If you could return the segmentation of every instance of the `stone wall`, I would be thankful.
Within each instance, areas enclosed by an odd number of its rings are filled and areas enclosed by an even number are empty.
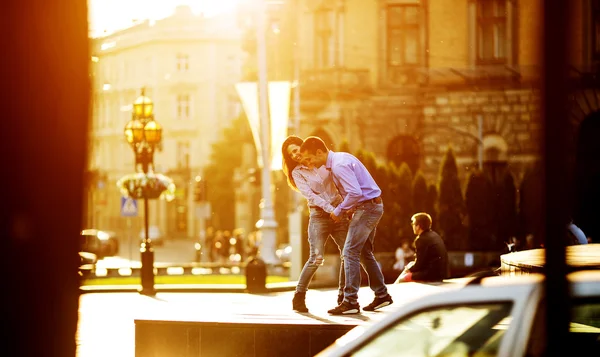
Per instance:
[[[465,179],[467,172],[476,165],[478,160],[478,114],[482,117],[482,129],[484,138],[492,136],[501,138],[505,142],[507,150],[505,154],[511,168],[517,179],[521,176],[524,169],[538,157],[542,136],[542,130],[540,118],[540,94],[530,89],[506,89],[508,90],[431,92],[425,94],[423,100],[423,134],[421,138],[423,153],[423,170],[429,179],[436,177],[444,154],[450,145],[455,151],[461,179]]]
[[[421,169],[430,183],[437,182],[441,160],[450,145],[455,151],[461,179],[465,182],[469,171],[476,167],[478,159],[478,114],[482,117],[483,138],[494,136],[500,138],[506,145],[506,158],[518,184],[525,169],[537,159],[541,141],[542,129],[540,119],[540,94],[530,88],[477,91],[453,90],[451,91],[429,88],[410,94],[379,93],[361,102],[336,103],[341,108],[350,109],[343,118],[329,111],[322,111],[322,120],[317,120],[317,116],[303,121],[303,128],[307,133],[320,128],[332,133],[334,139],[349,139],[352,151],[362,147],[373,152],[382,161],[386,161],[387,149],[393,139],[400,135],[413,136],[421,145]]]

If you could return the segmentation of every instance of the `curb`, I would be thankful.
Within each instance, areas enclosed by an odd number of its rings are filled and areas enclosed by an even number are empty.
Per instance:
[[[294,291],[298,281],[291,281],[280,283],[268,283],[264,289],[249,291],[245,284],[158,284],[154,286],[157,293],[273,293]],[[90,285],[90,286],[80,286],[80,294],[99,293],[140,293],[141,285]],[[313,281],[310,286],[311,289],[328,288],[335,288],[337,285],[325,282],[320,283]]]

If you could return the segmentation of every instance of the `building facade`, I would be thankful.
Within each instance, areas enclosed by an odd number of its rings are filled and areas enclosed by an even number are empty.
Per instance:
[[[374,152],[381,161],[406,162],[414,173],[420,169],[431,184],[437,181],[441,161],[448,146],[454,149],[461,180],[465,183],[469,171],[479,166],[495,175],[509,169],[519,185],[525,171],[540,159],[543,126],[539,91],[541,76],[540,59],[543,1],[533,0],[298,0],[294,11],[300,15],[296,23],[297,43],[295,55],[300,72],[300,135],[320,135],[334,148],[346,139],[351,150],[362,148]],[[569,111],[572,124],[573,147],[565,148],[572,159],[576,190],[573,208],[574,219],[590,236],[598,237],[600,230],[591,212],[600,195],[597,185],[600,179],[600,149],[594,137],[599,136],[600,86],[598,64],[600,60],[600,0],[576,0],[569,1],[568,58]],[[552,112],[545,117],[552,121]]]
[[[299,22],[299,61],[301,69],[301,127],[304,135],[317,133],[326,137],[333,146],[346,139],[352,150],[363,148],[373,152],[382,160],[407,163],[413,172],[421,170],[430,182],[436,179],[442,157],[449,146],[454,149],[462,176],[481,162],[504,162],[518,174],[538,157],[540,137],[539,94],[536,89],[538,78],[538,59],[537,46],[539,25],[536,14],[542,10],[537,1],[495,0],[380,0],[310,1],[302,1],[302,18]]]
[[[155,120],[163,126],[163,146],[154,156],[156,170],[173,178],[177,186],[176,197],[172,202],[154,201],[150,204],[150,224],[158,226],[167,237],[191,237],[197,235],[198,224],[195,213],[192,190],[194,177],[202,174],[202,169],[210,160],[211,144],[220,137],[223,128],[228,127],[231,120],[242,111],[233,85],[240,80],[243,55],[240,43],[240,34],[234,14],[227,14],[209,18],[193,14],[188,6],[179,6],[172,16],[160,20],[139,22],[129,28],[101,37],[91,39],[92,53],[93,99],[89,168],[90,176],[87,225],[102,229],[121,230],[134,225],[135,235],[139,230],[139,218],[128,222],[120,216],[120,194],[115,183],[121,176],[134,172],[134,156],[124,137],[123,128],[131,118],[131,105],[140,93],[142,86],[154,103]]]

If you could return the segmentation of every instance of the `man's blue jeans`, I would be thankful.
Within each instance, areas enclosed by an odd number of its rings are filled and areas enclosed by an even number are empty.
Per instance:
[[[344,291],[344,300],[353,304],[357,302],[361,279],[360,265],[362,265],[368,275],[370,288],[374,291],[376,297],[383,297],[388,294],[384,279],[383,274],[373,253],[376,228],[384,212],[383,203],[377,204],[370,201],[358,205],[351,219],[345,245],[343,251],[346,279],[346,285]]]
[[[310,250],[309,257],[304,266],[300,275],[297,287],[295,292],[306,292],[311,281],[319,266],[323,265],[324,261],[324,247],[330,235],[340,251],[341,262],[339,280],[339,295],[343,294],[345,283],[344,265],[343,258],[341,253],[344,247],[344,243],[347,235],[349,221],[345,217],[340,221],[336,223],[331,219],[330,214],[319,208],[315,208],[311,207],[308,228],[308,238]]]

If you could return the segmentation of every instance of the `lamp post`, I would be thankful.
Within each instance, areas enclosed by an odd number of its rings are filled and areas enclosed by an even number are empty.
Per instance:
[[[133,111],[132,118],[126,125],[124,130],[125,138],[132,148],[135,156],[135,162],[136,172],[140,169],[144,174],[148,174],[150,170],[154,171],[153,157],[155,150],[162,140],[162,127],[154,120],[153,109],[153,103],[149,98],[145,96],[145,90],[142,88],[140,97],[136,99],[133,105]],[[141,282],[142,288],[140,294],[155,296],[154,280],[154,253],[149,235],[148,190],[145,186],[143,190],[144,210],[144,237],[140,247],[141,259]]]

